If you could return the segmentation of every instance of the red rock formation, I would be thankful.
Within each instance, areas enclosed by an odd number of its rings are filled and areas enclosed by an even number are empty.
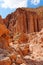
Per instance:
[[[35,64],[38,65],[39,64],[39,65],[43,65],[43,29],[40,32],[37,32],[37,33],[26,34],[26,33],[23,33],[19,35],[19,37],[17,37],[18,38],[18,40],[15,39],[13,42],[9,43],[9,48],[11,48],[12,50],[6,49],[6,48],[2,49],[0,48],[0,65],[23,65],[24,63],[25,65],[35,65]],[[17,41],[19,40],[20,42],[22,42],[22,44],[19,43],[15,43],[15,40]],[[28,40],[26,40],[28,38]],[[23,40],[21,41],[21,40]],[[28,40],[30,40],[28,41]],[[29,42],[29,41],[31,41]],[[3,46],[4,46],[5,44]],[[3,37],[3,36],[2,36]],[[3,39],[3,38],[2,38]],[[6,41],[6,40],[5,40]],[[25,43],[26,42],[26,43]]]
[[[16,44],[17,43],[26,43],[28,41],[28,37],[26,33],[18,33],[20,34],[15,34],[13,38]]]
[[[11,65],[11,62],[9,57],[8,57],[4,58],[4,59],[0,61],[0,65]]]
[[[35,32],[38,31],[42,28],[43,28],[43,14],[42,16],[43,11],[43,7],[41,8],[36,9],[38,8],[34,9],[24,8],[18,8],[14,13],[10,14],[4,19],[3,20],[0,16],[0,65],[43,65],[43,30],[40,32]],[[8,41],[12,38],[8,37],[11,36],[13,37],[12,43],[10,40],[10,42]],[[10,36],[9,34],[9,29],[10,30]],[[31,33],[32,34],[27,34],[27,33]],[[18,35],[15,34],[16,32],[17,34]]]
[[[35,9],[27,8],[19,8],[14,12],[8,15],[4,20],[5,23],[7,27],[11,32],[11,36],[16,32],[23,32],[27,33],[39,31],[41,30],[42,27],[43,29],[43,14],[42,16],[43,12],[43,7],[40,7]]]
[[[9,44],[10,37],[9,34],[10,32],[9,31],[5,25],[6,24],[0,23],[0,48],[7,48]]]
[[[0,23],[3,23],[3,20],[1,16],[0,17]]]

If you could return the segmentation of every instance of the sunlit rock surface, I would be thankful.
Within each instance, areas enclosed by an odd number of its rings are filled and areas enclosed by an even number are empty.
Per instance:
[[[11,31],[11,35],[12,37],[14,33],[21,32],[28,33],[40,31],[43,27],[43,7],[41,7],[37,8],[33,9],[35,8],[20,8],[16,9],[16,11],[8,15],[4,20],[4,22],[9,30]]]
[[[43,65],[43,7],[40,7],[35,9],[27,8],[19,8],[14,12],[10,14],[4,19],[2,19],[1,15],[0,18],[0,65]]]
[[[15,35],[15,37],[11,43],[9,43],[9,46],[12,49],[12,51],[11,50],[5,50],[6,52],[3,51],[2,53],[2,55],[0,54],[2,56],[2,59],[0,59],[0,61],[2,60],[3,63],[3,56],[4,56],[4,59],[8,58],[8,59],[10,59],[9,63],[12,63],[8,65],[35,65],[36,64],[36,65],[43,65],[43,29],[40,32],[34,32],[29,34],[25,34],[24,32],[23,34],[21,33],[20,35],[18,35],[18,37],[17,37],[17,34]],[[29,39],[26,41],[27,38]],[[21,41],[23,39],[24,41]],[[6,62],[8,62],[6,59]],[[20,42],[18,42],[19,40]],[[24,37],[26,37],[24,38]],[[15,41],[17,41],[15,42]],[[6,54],[4,55],[4,54]],[[21,34],[22,34],[22,35]],[[23,36],[22,35],[23,35]],[[16,37],[17,37],[17,38]],[[15,38],[16,38],[16,39]],[[25,38],[26,38],[26,39]],[[4,50],[4,49],[3,49]],[[2,51],[2,50],[1,50]],[[6,65],[7,65],[7,64]]]

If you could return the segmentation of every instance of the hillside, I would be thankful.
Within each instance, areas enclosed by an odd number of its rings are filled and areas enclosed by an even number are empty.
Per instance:
[[[0,18],[0,65],[43,65],[43,7],[38,7],[40,8],[33,8],[35,9],[29,8],[20,8],[16,9],[16,11],[12,13],[7,15],[5,19],[2,19],[1,15]]]

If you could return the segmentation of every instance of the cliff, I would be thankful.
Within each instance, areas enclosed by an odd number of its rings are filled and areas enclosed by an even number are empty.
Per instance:
[[[0,18],[0,65],[43,65],[43,28],[42,30],[43,26],[43,7],[40,7],[38,8],[33,9],[29,8],[20,8],[16,9],[16,11],[10,14],[4,19],[2,19],[1,15]]]
[[[11,33],[16,32],[22,32],[29,33],[38,31],[42,30],[40,29],[43,28],[43,7],[40,7],[38,8],[33,9],[29,8],[20,8],[16,9],[16,11],[8,15],[5,19],[6,20],[4,20],[7,27],[11,32]]]

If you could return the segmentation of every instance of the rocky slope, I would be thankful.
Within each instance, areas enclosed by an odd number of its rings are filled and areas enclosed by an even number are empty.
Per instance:
[[[43,26],[43,7],[40,7],[35,9],[27,8],[20,8],[16,9],[16,11],[10,14],[4,19],[2,19],[1,15],[0,18],[0,65],[43,65],[43,28],[42,30]]]
[[[40,32],[36,32],[36,33],[35,32],[30,34],[26,34],[26,33],[24,33],[22,34],[22,33],[18,34],[16,34],[13,41],[9,43],[9,47],[10,49],[2,49],[0,48],[0,65],[43,65],[43,29]],[[12,50],[11,50],[12,49]]]

